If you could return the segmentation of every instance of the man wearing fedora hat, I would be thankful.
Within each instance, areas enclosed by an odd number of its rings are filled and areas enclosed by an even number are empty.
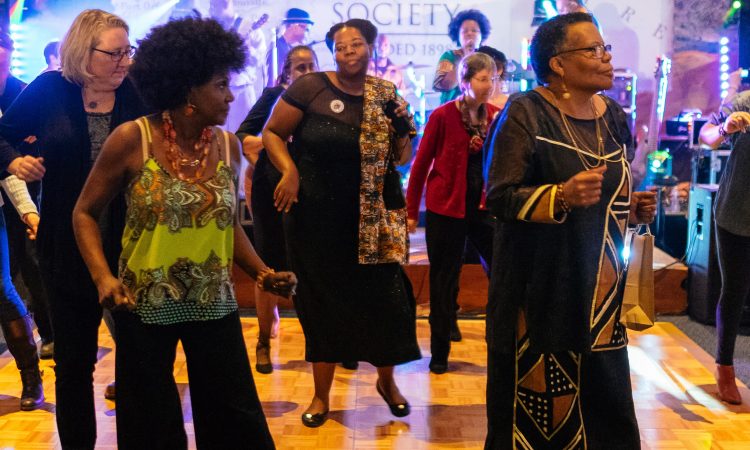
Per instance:
[[[278,69],[285,59],[289,51],[295,46],[304,44],[310,27],[314,24],[308,12],[298,8],[291,8],[286,12],[286,16],[281,22],[284,27],[284,31],[276,41],[275,49],[273,48],[268,52],[266,60],[267,70],[267,80],[266,85],[269,87],[274,86],[276,82],[273,71],[273,58],[274,52],[276,52],[277,70],[276,75],[278,75]]]

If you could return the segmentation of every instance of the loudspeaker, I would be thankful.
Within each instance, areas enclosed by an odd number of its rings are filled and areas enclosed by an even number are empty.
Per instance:
[[[691,189],[689,202],[688,237],[688,313],[692,319],[702,323],[714,325],[716,309],[721,289],[721,279],[718,262],[714,222],[712,212],[718,186],[714,185],[702,185],[696,184]],[[741,326],[745,327],[750,326],[750,310],[746,299],[742,315]]]

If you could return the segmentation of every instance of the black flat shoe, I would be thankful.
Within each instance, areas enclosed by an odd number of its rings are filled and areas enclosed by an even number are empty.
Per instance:
[[[256,363],[255,367],[257,372],[263,374],[269,374],[273,372],[273,366],[270,359],[270,343],[266,342],[262,342],[259,340],[256,346]]]
[[[460,329],[459,329],[457,321],[452,323],[451,327],[450,336],[450,340],[453,342],[461,342],[462,340],[462,335]]]
[[[397,404],[390,403],[381,387],[380,388],[379,382],[376,381],[376,390],[381,397],[387,404],[392,414],[397,417],[404,417],[410,415],[410,406],[408,402]]]
[[[341,364],[343,368],[350,370],[357,370],[360,364],[356,361],[343,361]]]
[[[322,426],[326,422],[329,411],[324,411],[326,412],[316,414],[304,413],[301,416],[302,423],[307,427],[312,428],[316,428]]]
[[[436,360],[435,358],[432,358],[429,364],[429,368],[432,373],[437,374],[442,374],[446,373],[448,369],[448,365],[447,360],[443,361]]]

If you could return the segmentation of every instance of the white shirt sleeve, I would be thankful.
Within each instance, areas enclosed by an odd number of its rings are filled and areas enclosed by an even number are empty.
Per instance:
[[[35,204],[32,200],[29,192],[26,183],[18,178],[14,175],[12,175],[0,181],[0,185],[5,191],[21,218],[27,214],[32,213],[40,214]],[[1,197],[0,198],[0,205],[3,204]]]

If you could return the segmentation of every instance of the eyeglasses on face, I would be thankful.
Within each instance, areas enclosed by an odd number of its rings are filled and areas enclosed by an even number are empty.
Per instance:
[[[99,49],[97,48],[92,48],[92,50],[109,55],[113,62],[119,62],[125,57],[132,58],[136,52],[137,48],[133,46],[129,46],[126,50],[118,50],[113,52]]]
[[[501,76],[483,77],[475,77],[477,76],[471,78],[476,81],[481,83],[496,82],[501,80]]]
[[[586,56],[590,58],[601,59],[604,57],[605,53],[611,53],[612,47],[610,44],[599,44],[594,46],[574,49],[566,50],[559,52],[553,56],[558,56],[566,53],[579,52],[586,52]]]

